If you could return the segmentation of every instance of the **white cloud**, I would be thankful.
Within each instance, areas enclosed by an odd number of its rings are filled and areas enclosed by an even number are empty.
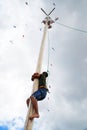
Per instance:
[[[48,12],[54,7],[53,4],[54,1],[39,0],[29,1],[28,5],[25,4],[25,1],[17,0],[12,0],[14,1],[8,0],[1,0],[0,3],[0,47],[0,107],[0,125],[8,126],[10,130],[16,130],[23,127],[27,112],[26,99],[31,94],[32,86],[31,75],[35,71],[40,44],[42,38],[43,32],[39,30],[44,27],[41,23],[45,16],[40,9],[41,7]],[[48,130],[55,129],[64,130],[64,129],[71,130],[84,130],[87,126],[86,127],[87,121],[87,116],[86,112],[87,108],[86,83],[86,79],[87,75],[86,70],[87,54],[86,49],[87,51],[87,43],[86,45],[87,38],[86,34],[69,30],[62,27],[55,23],[53,26],[52,30],[49,31],[50,35],[50,44],[55,50],[50,49],[50,67],[49,84],[51,85],[50,92],[51,92],[44,101],[39,103],[40,117],[39,119],[35,119],[34,129],[42,130],[46,129]],[[54,15],[60,17],[60,22],[75,26],[85,28],[86,26],[86,20],[87,18],[85,14],[86,10],[86,1],[80,1],[80,5],[79,2],[73,1],[68,2],[64,1],[55,1],[56,5],[56,8],[51,18],[55,18]],[[43,68],[47,68],[47,52],[45,55],[43,64]],[[48,35],[47,37],[47,43],[48,41]]]

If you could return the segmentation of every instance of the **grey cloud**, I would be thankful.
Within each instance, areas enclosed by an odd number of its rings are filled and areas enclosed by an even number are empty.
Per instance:
[[[50,68],[50,75],[51,90],[50,90],[53,95],[51,98],[50,104],[50,108],[51,108],[49,116],[47,116],[47,112],[45,117],[42,116],[40,119],[40,123],[38,123],[38,127],[40,126],[41,128],[41,122],[43,127],[48,128],[47,130],[86,130],[87,118],[87,93],[86,95],[87,89],[87,80],[86,82],[87,76],[87,42],[87,34],[66,28],[63,27],[55,23],[55,24],[50,32],[50,36],[51,46],[55,48],[54,52],[51,50],[50,60],[52,65]],[[72,26],[85,30],[87,26],[86,24],[87,18],[86,14],[87,10],[87,1],[85,0],[66,0],[62,0],[60,1],[56,0],[55,2],[56,4],[56,8],[52,16],[54,19],[54,15],[59,17],[60,22]],[[32,71],[28,69],[28,65],[29,64],[33,63],[35,67],[35,65],[32,58],[31,58],[27,56],[26,58],[26,54],[34,56],[32,53],[25,53],[26,50],[21,51],[23,50],[18,49],[17,51],[17,55],[14,53],[10,51],[11,55],[12,53],[14,59],[9,59],[8,62],[5,60],[4,65],[0,62],[1,72],[11,71],[11,69],[15,68],[18,73],[20,70],[20,74],[24,74],[22,70],[25,68],[24,71]],[[52,4],[54,1],[49,2],[45,0],[43,7],[47,9],[48,11],[48,5],[47,3],[51,3],[49,5],[52,5],[49,8],[53,8],[53,5]],[[1,22],[1,28],[6,28],[7,23],[3,23],[4,19]],[[31,33],[33,41],[29,43],[35,42],[33,38],[33,37],[35,37],[34,29]],[[2,14],[0,14],[1,18],[3,17]],[[4,18],[8,19],[9,18],[5,16]],[[16,62],[18,63],[14,65],[15,61]],[[32,26],[33,29],[36,26]],[[34,46],[36,44],[32,44],[33,47]],[[6,69],[5,65],[6,63],[7,67]],[[5,57],[9,58],[8,55]],[[23,0],[22,2],[22,7],[23,5]],[[48,124],[45,122],[47,120]],[[42,130],[44,129],[40,128],[38,128]],[[9,67],[10,62],[11,66]],[[32,9],[31,7],[31,11],[32,13]],[[36,37],[37,41],[40,41],[37,39]],[[29,26],[28,31],[30,28]],[[28,62],[26,61],[31,60]],[[24,78],[23,76],[21,79]],[[41,112],[43,113],[42,109]],[[33,53],[33,48],[32,51]],[[20,66],[21,63],[21,68]],[[44,124],[43,122],[44,119]]]
[[[56,34],[55,31],[51,32],[51,33],[54,37],[53,41],[51,38],[54,47],[55,49],[55,53],[51,52],[52,61],[53,67],[53,73],[57,74],[57,76],[53,75],[52,87],[55,87],[55,91],[51,92],[54,94],[54,98],[56,102],[55,107],[60,107],[61,109],[60,116],[59,116],[59,112],[57,112],[56,119],[56,123],[54,123],[56,126],[58,119],[58,115],[59,117],[60,119],[58,123],[60,123],[61,121],[62,126],[58,127],[63,130],[65,129],[68,130],[82,130],[86,126],[87,122],[86,123],[87,117],[86,111],[87,107],[87,102],[86,104],[87,98],[87,81],[86,83],[87,75],[87,65],[86,61],[87,55],[87,34],[66,28],[62,27],[55,23],[54,27],[55,25]],[[79,29],[87,30],[87,27],[86,22],[87,16],[85,15],[87,8],[87,2],[86,0],[82,1],[77,1],[73,0],[75,1],[55,1],[55,4],[56,2],[58,6],[56,7],[57,11],[55,9],[55,11],[60,18],[60,22],[63,23],[65,23],[74,27],[81,28]],[[69,117],[67,117],[68,113],[68,106],[64,105],[62,109],[62,103],[64,103],[64,102],[70,106],[69,110],[71,111]],[[64,120],[63,117],[61,119],[62,113],[65,109],[66,108],[67,109],[66,114],[66,116],[64,113]],[[71,18],[72,16],[72,19],[75,19],[75,22],[69,23],[69,21]],[[63,79],[59,85],[59,79],[61,74]],[[54,72],[54,65],[56,68],[56,72]],[[73,13],[76,13],[76,17],[74,17]],[[62,72],[60,72],[58,68],[62,68],[61,69]],[[75,112],[74,115],[73,114],[72,116],[73,112]],[[61,7],[61,11],[58,10],[60,10]],[[54,56],[55,54],[55,58]]]

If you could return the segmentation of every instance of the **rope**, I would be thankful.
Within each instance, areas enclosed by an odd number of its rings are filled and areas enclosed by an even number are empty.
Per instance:
[[[76,31],[82,32],[83,33],[87,33],[87,31],[83,30],[73,27],[67,25],[57,22],[56,23],[64,27],[75,30]]]
[[[48,34],[48,51],[47,56],[48,54],[47,59],[47,71],[48,75],[47,82],[47,87],[48,85],[50,72],[49,68],[50,66],[50,42],[49,35],[49,31]]]
[[[48,34],[48,56],[47,67],[47,71],[49,75],[49,66],[50,62],[49,64],[50,60],[50,44],[49,35],[49,31]]]

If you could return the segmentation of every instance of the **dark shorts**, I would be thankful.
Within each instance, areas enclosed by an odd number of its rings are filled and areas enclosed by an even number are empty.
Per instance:
[[[40,89],[33,93],[31,96],[34,96],[37,100],[38,101],[43,100],[46,96],[48,90],[45,88],[40,88]]]

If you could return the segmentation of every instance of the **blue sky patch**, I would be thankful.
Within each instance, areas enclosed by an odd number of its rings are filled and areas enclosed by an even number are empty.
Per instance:
[[[8,127],[6,126],[0,126],[0,130],[8,130]]]

